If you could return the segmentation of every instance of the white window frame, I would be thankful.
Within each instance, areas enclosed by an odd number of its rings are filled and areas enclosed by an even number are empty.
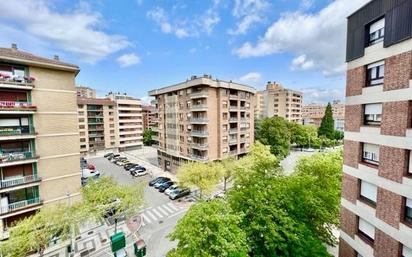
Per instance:
[[[371,224],[365,220],[359,217],[358,227],[358,231],[362,232],[363,235],[366,236],[373,241],[374,241],[375,237],[375,227]]]
[[[365,143],[363,144],[362,155],[362,160],[365,162],[370,163],[375,165],[379,165],[379,145],[369,144]],[[372,148],[376,148],[377,146],[377,150]],[[365,149],[366,147],[366,151]]]
[[[373,104],[365,104],[364,107],[364,123],[367,125],[379,125],[381,124],[382,114],[382,103],[375,103]]]
[[[409,221],[412,221],[412,214],[411,217],[410,217],[406,215],[408,211],[409,208],[411,213],[412,213],[412,199],[408,198],[406,198],[405,205],[405,221],[409,223],[412,223]]]
[[[383,41],[384,39],[385,22],[385,18],[380,18],[382,19],[378,20],[370,25],[369,28],[369,37],[368,39],[369,45],[372,45]]]
[[[380,61],[368,65],[367,68],[367,87],[374,86],[382,85],[384,82],[385,65],[385,61]]]

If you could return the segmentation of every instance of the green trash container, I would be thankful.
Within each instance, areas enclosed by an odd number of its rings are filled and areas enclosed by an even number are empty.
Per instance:
[[[145,240],[140,239],[134,243],[134,252],[137,257],[142,257],[146,256],[146,245],[144,241]]]

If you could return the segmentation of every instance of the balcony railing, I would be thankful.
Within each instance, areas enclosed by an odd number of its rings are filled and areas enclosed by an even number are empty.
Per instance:
[[[8,76],[0,73],[0,85],[2,84],[7,86],[18,87],[27,87],[27,89],[32,89],[34,86],[34,78],[28,76],[26,77],[20,77],[10,78],[12,77],[7,78],[4,76]]]
[[[245,153],[246,152],[246,148],[240,148],[239,152],[240,150],[240,153]]]
[[[207,161],[208,159],[208,157],[206,156],[196,155],[192,155],[192,159],[194,160],[201,161]]]
[[[190,98],[199,98],[208,97],[208,92],[206,91],[196,91],[198,92],[193,92],[190,94]]]
[[[199,149],[208,149],[208,144],[206,143],[193,143],[191,144],[192,148]]]
[[[238,118],[236,117],[230,117],[229,120],[229,122],[237,122],[238,120]]]
[[[208,132],[207,131],[199,130],[192,130],[191,132],[192,136],[207,136],[208,134]]]
[[[229,133],[238,133],[238,129],[236,128],[234,129],[229,129]]]
[[[230,105],[229,108],[229,110],[237,110],[239,108],[236,104],[236,106]]]
[[[230,94],[229,97],[231,99],[237,99],[238,97],[238,95],[236,94]]]
[[[18,178],[2,180],[0,182],[0,188],[6,188],[20,185],[30,183],[36,182],[41,180],[41,178],[37,175],[27,175],[29,176],[25,176]]]
[[[190,122],[193,123],[207,123],[208,121],[208,119],[206,118],[192,118],[194,117],[190,118]]]
[[[193,111],[194,110],[207,110],[208,107],[207,104],[199,104],[195,105],[193,105],[189,108]]]
[[[237,150],[232,150],[229,152],[231,155],[236,154],[239,152]]]
[[[9,136],[22,135],[26,135],[35,134],[35,131],[33,126],[9,126],[5,127],[0,127],[0,137],[3,136]]]
[[[3,214],[7,213],[33,205],[39,204],[41,203],[40,198],[32,198],[34,199],[30,199],[13,203],[9,204],[6,206],[1,206],[0,211],[1,214]]]
[[[27,159],[34,158],[34,153],[30,151],[26,151],[24,152],[18,152],[6,153],[0,154],[0,164],[5,163],[18,161]]]
[[[229,144],[237,144],[238,141],[237,138],[233,138],[235,139],[229,139]]]
[[[0,101],[0,111],[4,110],[7,111],[34,111],[38,108],[36,106],[29,102],[8,101],[7,101]]]

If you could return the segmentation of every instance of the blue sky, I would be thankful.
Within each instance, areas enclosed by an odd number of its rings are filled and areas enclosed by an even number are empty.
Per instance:
[[[16,43],[20,49],[44,56],[59,55],[61,60],[79,65],[81,69],[76,81],[78,85],[90,86],[97,89],[98,95],[102,96],[110,91],[120,91],[147,100],[147,91],[156,88],[184,81],[192,75],[210,74],[216,78],[236,81],[263,89],[267,81],[277,81],[289,88],[303,91],[305,103],[330,101],[334,99],[343,99],[345,80],[344,71],[345,37],[346,17],[369,0],[175,0],[126,0],[118,1],[100,0],[84,1],[62,0],[11,0],[0,4],[0,47],[9,47],[11,43]]]

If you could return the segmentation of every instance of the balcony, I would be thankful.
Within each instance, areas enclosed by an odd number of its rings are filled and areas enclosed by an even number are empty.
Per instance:
[[[229,129],[229,134],[231,134],[238,133],[238,129],[236,128],[232,129]]]
[[[23,164],[35,161],[36,156],[33,152],[29,151],[24,151],[26,152],[18,152],[6,153],[0,154],[0,167],[4,167],[8,166],[15,165]]]
[[[6,101],[5,101],[0,101],[0,114],[12,114],[16,113],[23,114],[32,114],[36,111],[37,107],[31,103],[29,102]]]
[[[238,143],[238,142],[237,138],[232,138],[230,139],[229,140],[229,145],[234,145]]]
[[[208,157],[206,156],[197,155],[193,155],[190,157],[194,160],[199,161],[208,161]]]
[[[207,111],[208,107],[207,104],[196,104],[198,105],[193,105],[190,107],[191,111]]]
[[[239,96],[236,94],[230,94],[229,97],[229,99],[236,99],[234,100],[238,99]]]
[[[9,78],[4,78],[6,77],[2,76],[0,78],[0,88],[15,89],[20,89],[31,90],[35,87],[34,83],[34,79],[29,77],[17,78],[13,79]]]
[[[13,203],[9,204],[6,206],[1,206],[0,209],[0,214],[4,214],[8,213],[22,209],[30,207],[41,204],[40,198],[32,198],[34,199],[30,199]]]
[[[205,130],[192,130],[191,133],[192,136],[199,137],[206,137],[208,136],[208,132]]]
[[[41,181],[41,177],[40,177],[37,175],[27,175],[29,176],[25,176],[17,178],[12,179],[0,180],[0,189],[9,188],[26,184],[37,182]]]
[[[4,127],[0,127],[0,140],[6,140],[25,139],[34,138],[35,136],[35,132],[34,127],[30,126],[6,126]]]
[[[157,141],[159,141],[159,137],[157,136],[152,136],[152,140]]]
[[[232,150],[229,152],[231,156],[232,155],[237,155],[238,153],[237,148],[236,150]]]
[[[89,133],[88,136],[89,138],[93,138],[104,137],[104,134],[103,133],[99,134],[95,133]]]
[[[229,110],[238,110],[239,107],[236,105],[230,105],[229,108]]]
[[[246,148],[240,148],[240,153],[246,153]]]
[[[208,123],[208,119],[206,118],[190,118],[190,123],[197,124],[206,124]]]
[[[230,117],[229,120],[229,122],[238,122],[238,118],[236,117]]]
[[[202,150],[207,150],[208,148],[208,144],[206,143],[192,143],[191,146],[192,148]]]
[[[207,98],[208,96],[208,91],[199,91],[197,92],[193,92],[190,94],[190,98],[192,99],[201,98]]]
[[[103,119],[88,119],[88,122],[86,123],[91,124],[104,124],[104,123]]]

